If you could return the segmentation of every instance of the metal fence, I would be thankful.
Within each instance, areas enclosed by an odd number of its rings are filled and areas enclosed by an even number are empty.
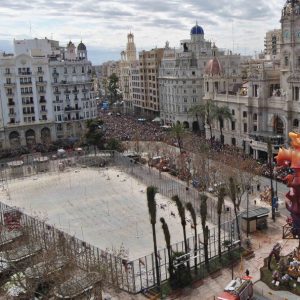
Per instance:
[[[48,249],[51,245],[59,245],[64,240],[66,251],[70,252],[76,259],[76,263],[85,270],[98,269],[105,273],[107,280],[111,283],[115,284],[121,289],[131,293],[137,293],[144,289],[150,288],[155,285],[155,266],[153,253],[132,261],[123,258],[122,253],[118,254],[102,250],[55,228],[47,223],[21,212],[21,225],[30,229],[30,233],[33,238],[42,243],[44,248]],[[12,171],[12,168],[5,167],[1,169],[1,179],[3,184],[20,177],[35,176],[50,172],[56,172],[65,168],[70,168],[78,166],[94,166],[98,167],[110,164],[121,169],[148,186],[156,186],[161,194],[167,197],[178,195],[183,202],[191,202],[199,215],[200,208],[200,195],[198,191],[192,188],[187,189],[185,184],[169,175],[144,165],[137,163],[133,160],[119,153],[106,151],[88,155],[75,155],[56,160],[49,160],[46,168],[41,168],[33,161],[25,161],[18,171]],[[222,253],[228,251],[224,242],[228,241],[232,242],[237,240],[236,222],[231,213],[230,208],[225,207],[222,215],[221,236]],[[208,246],[210,260],[218,255],[218,229],[214,227],[209,230],[209,241]],[[158,250],[161,279],[164,280],[168,279],[168,258],[167,249]],[[199,232],[197,238],[197,250],[196,255],[199,265],[204,265],[203,233]],[[216,201],[210,197],[207,202],[209,219],[213,224],[217,224]],[[191,255],[190,266],[194,268],[194,259],[195,237],[189,237],[187,242]],[[172,245],[172,252],[185,252],[184,241]],[[4,225],[3,212],[12,208],[0,202],[1,221]]]

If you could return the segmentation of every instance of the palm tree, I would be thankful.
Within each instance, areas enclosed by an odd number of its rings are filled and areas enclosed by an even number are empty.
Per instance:
[[[217,108],[216,104],[210,100],[208,100],[203,104],[198,105],[197,110],[200,116],[202,116],[205,121],[204,123],[208,125],[209,126],[211,142],[213,138],[212,131],[212,123],[215,118],[215,112]]]
[[[193,221],[194,236],[194,256],[195,273],[197,274],[197,240],[198,235],[197,234],[197,221],[196,214],[194,208],[190,202],[186,204],[186,208],[189,212]]]
[[[173,262],[172,257],[171,240],[170,233],[168,227],[167,223],[166,223],[164,218],[160,218],[160,222],[162,223],[162,228],[164,233],[165,239],[166,244],[168,253],[169,267],[170,278],[172,281],[173,277]]]
[[[221,216],[223,208],[225,195],[225,189],[226,188],[222,187],[218,190],[218,200],[217,205],[218,223],[218,248],[219,260],[223,259],[222,258],[221,241]]]
[[[208,270],[209,268],[209,262],[208,249],[208,245],[209,231],[207,225],[206,227],[207,211],[207,201],[208,197],[204,194],[201,194],[200,198],[201,204],[200,202],[200,207],[201,223],[203,232],[204,242],[204,248],[205,264],[207,268]]]
[[[148,209],[150,218],[150,222],[152,227],[153,240],[154,246],[155,264],[156,268],[156,279],[158,288],[160,288],[160,276],[158,258],[157,247],[156,232],[155,228],[156,222],[156,203],[155,196],[157,192],[157,188],[153,186],[149,186],[148,188],[147,186],[147,197]]]
[[[181,155],[183,151],[183,140],[182,142],[183,137],[186,132],[186,131],[185,127],[181,124],[179,123],[175,123],[177,124],[173,124],[171,130],[171,135],[176,138],[180,152]]]
[[[234,211],[235,215],[236,223],[237,228],[238,238],[241,244],[241,236],[240,232],[239,223],[237,212],[238,205],[237,201],[236,192],[236,185],[233,178],[231,176],[229,179],[229,194],[232,201],[234,207]]]
[[[199,117],[201,117],[201,119],[205,120],[205,115],[202,105],[198,105],[200,104],[192,106],[189,110],[188,113],[188,114],[192,116],[195,116],[197,121],[198,126],[198,130],[202,131],[201,130],[201,127],[199,123]],[[204,124],[205,126],[205,122],[203,122]]]
[[[176,195],[172,197],[172,199],[175,203],[177,207],[179,215],[181,220],[181,224],[183,229],[184,243],[185,247],[185,251],[186,255],[189,251],[188,250],[186,234],[186,225],[185,210],[184,205],[183,207],[182,203],[179,198],[178,195]],[[187,266],[190,271],[190,268],[189,259],[187,262]]]
[[[222,130],[224,126],[224,120],[229,119],[227,120],[232,120],[232,115],[230,110],[228,106],[223,106],[221,107],[217,107],[214,112],[214,118],[218,120],[220,128],[221,139],[220,137],[220,139],[222,144],[224,143],[223,134]]]

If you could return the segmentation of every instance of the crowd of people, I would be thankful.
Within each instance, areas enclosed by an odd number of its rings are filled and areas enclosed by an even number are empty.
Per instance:
[[[144,119],[118,113],[112,113],[100,112],[99,118],[104,121],[105,131],[105,136],[107,139],[111,138],[115,138],[124,141],[130,141],[134,140],[145,141],[163,141],[166,137],[166,132],[161,128],[159,124]]]

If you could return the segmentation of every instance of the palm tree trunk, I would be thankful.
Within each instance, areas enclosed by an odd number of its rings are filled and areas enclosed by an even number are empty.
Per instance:
[[[173,264],[171,251],[171,247],[167,247],[168,254],[169,266],[169,271],[170,277],[172,280],[173,276]]]
[[[197,229],[195,224],[194,227],[195,225],[194,232],[195,239],[194,244],[194,260],[195,274],[197,274]]]
[[[157,248],[156,232],[155,228],[155,224],[152,224],[152,231],[153,235],[154,249],[155,261],[156,273],[156,277],[157,287],[160,288],[160,273],[158,261]]]
[[[211,143],[213,139],[212,131],[212,127],[210,123],[209,124],[210,133]]]
[[[221,123],[220,124],[220,134],[221,134],[220,139],[222,146],[224,142],[222,138],[223,135]]]
[[[238,235],[238,239],[240,242],[241,245],[241,236],[240,232],[239,223],[237,212],[237,208],[235,204],[234,206],[234,210],[236,221],[237,231]]]
[[[208,246],[208,241],[209,237],[208,239],[209,231],[208,226],[205,226],[204,231],[204,247],[205,263],[206,267],[209,272],[209,263]]]
[[[184,240],[185,250],[186,255],[188,252],[187,240],[186,235],[186,229],[184,225],[182,225],[183,229]],[[190,272],[190,263],[188,259],[187,263],[187,267]]]
[[[218,251],[219,259],[221,262],[222,258],[221,242],[221,216],[219,213],[218,218]]]

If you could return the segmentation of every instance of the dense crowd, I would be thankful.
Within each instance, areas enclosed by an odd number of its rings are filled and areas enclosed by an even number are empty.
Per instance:
[[[101,111],[99,114],[100,119],[104,120],[105,130],[105,138],[116,138],[122,141],[163,141],[172,145],[178,145],[176,138],[163,128],[157,123],[137,118],[139,117],[113,113],[113,114]],[[221,142],[214,138],[212,141],[206,140],[203,136],[187,131],[184,135],[182,143],[184,150],[191,151],[189,152],[197,153],[202,150],[204,146],[211,150],[212,153],[220,153],[224,156],[233,157],[247,158],[247,155],[240,149],[234,146],[226,145],[222,145]]]
[[[99,118],[104,121],[105,135],[106,138],[115,138],[124,141],[138,140],[141,141],[163,141],[166,137],[166,132],[161,128],[159,124],[132,116],[121,114],[115,114],[100,112]]]

